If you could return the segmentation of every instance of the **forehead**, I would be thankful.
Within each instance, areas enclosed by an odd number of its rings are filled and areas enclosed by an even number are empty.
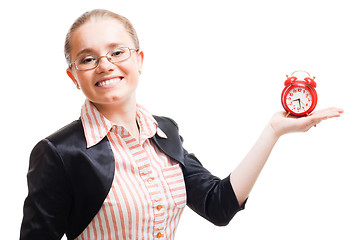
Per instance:
[[[127,46],[134,47],[133,41],[130,35],[120,21],[113,19],[90,19],[89,21],[77,29],[74,33],[71,40],[72,44],[72,48],[71,55],[74,56],[79,52],[85,49],[90,49],[96,52],[100,52],[108,50],[108,48],[113,46],[114,44]]]

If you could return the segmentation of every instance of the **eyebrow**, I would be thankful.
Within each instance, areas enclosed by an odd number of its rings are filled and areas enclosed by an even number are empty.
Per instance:
[[[90,48],[86,48],[77,53],[77,56],[76,54],[75,59],[79,57],[81,55],[85,53],[91,53],[95,51]]]
[[[78,52],[76,56],[75,55],[75,59],[79,57],[81,55],[86,53],[91,54],[89,53],[94,53],[95,51],[91,48],[85,48]],[[117,47],[123,47],[128,46],[127,44],[119,43],[111,43],[107,45],[108,50],[109,49],[112,48],[110,49]]]

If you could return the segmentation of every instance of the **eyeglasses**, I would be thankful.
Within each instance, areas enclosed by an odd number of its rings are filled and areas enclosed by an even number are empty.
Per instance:
[[[106,57],[109,62],[114,63],[118,63],[126,60],[130,58],[131,56],[131,52],[132,50],[137,52],[140,50],[127,47],[119,47],[117,48],[112,50],[108,52],[105,56],[87,55],[81,56],[77,58],[74,62],[70,63],[69,67],[71,68],[73,64],[77,70],[82,71],[94,69],[98,66],[100,58],[105,57]]]

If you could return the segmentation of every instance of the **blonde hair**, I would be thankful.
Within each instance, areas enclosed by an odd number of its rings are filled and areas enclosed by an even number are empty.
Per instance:
[[[86,12],[79,17],[72,25],[69,30],[66,36],[64,50],[65,57],[68,64],[69,66],[71,62],[71,57],[70,55],[72,47],[71,45],[71,41],[73,33],[80,27],[92,19],[99,18],[105,18],[118,20],[121,24],[122,23],[125,28],[133,40],[135,45],[135,49],[139,49],[139,42],[137,34],[133,26],[130,21],[126,18],[122,16],[107,10],[101,9],[97,9],[90,11]]]

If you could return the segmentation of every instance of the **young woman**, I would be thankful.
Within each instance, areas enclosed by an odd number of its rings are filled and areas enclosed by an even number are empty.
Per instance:
[[[139,47],[139,43],[135,30],[126,18],[105,10],[94,10],[84,14],[73,24],[66,37],[65,52],[69,67],[66,72],[76,87],[82,90],[86,97],[81,113],[81,117],[37,144],[31,153],[28,177],[28,186],[29,192],[24,204],[24,216],[21,228],[21,239],[60,239],[65,233],[69,239],[173,239],[183,208],[187,205],[203,217],[217,225],[226,225],[238,211],[244,209],[247,198],[268,157],[279,137],[287,133],[306,131],[324,119],[341,116],[342,110],[337,108],[324,109],[304,118],[286,118],[283,113],[276,113],[264,129],[258,140],[236,169],[226,178],[221,180],[208,172],[193,154],[189,154],[182,146],[182,139],[179,135],[176,123],[169,118],[153,116],[136,102],[136,90],[141,72],[144,54]]]

